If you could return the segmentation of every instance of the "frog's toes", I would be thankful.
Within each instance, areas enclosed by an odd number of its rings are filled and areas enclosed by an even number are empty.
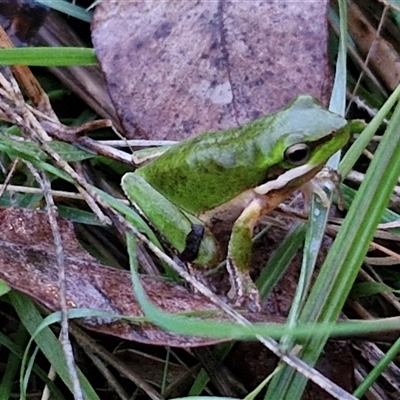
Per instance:
[[[245,305],[247,309],[248,310],[253,313],[257,313],[261,312],[261,307],[260,296],[258,291],[255,287],[255,291],[248,292],[245,301]]]
[[[258,292],[257,288],[253,287],[248,287],[241,293],[237,293],[235,288],[231,287],[230,291],[228,292],[228,296],[234,303],[234,307],[245,307],[249,311],[255,313],[261,312],[261,308],[259,292]]]
[[[260,312],[261,310],[259,291],[250,276],[248,271],[243,272],[237,269],[232,260],[228,258],[227,261],[227,268],[230,275],[230,279],[231,287],[227,295],[229,299],[233,301],[236,307],[240,307],[244,306],[251,312]]]

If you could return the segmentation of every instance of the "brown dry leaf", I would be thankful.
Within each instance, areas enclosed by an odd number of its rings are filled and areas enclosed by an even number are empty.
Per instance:
[[[354,3],[350,3],[348,9],[348,21],[349,31],[352,37],[356,42],[358,47],[363,55],[369,57],[369,63],[374,71],[382,80],[390,90],[394,90],[400,82],[400,57],[398,51],[392,43],[385,38],[379,35],[376,27],[368,19],[369,15],[364,12]]]
[[[28,295],[47,308],[53,311],[59,310],[58,272],[52,233],[45,213],[27,209],[0,208],[0,229],[2,236],[0,243],[0,278],[13,288]],[[65,268],[67,292],[67,302],[70,307],[90,308],[110,313],[132,316],[143,316],[133,294],[129,272],[108,267],[100,264],[83,249],[75,237],[72,224],[67,220],[59,219],[59,229],[62,237],[65,259]],[[178,347],[190,347],[207,345],[223,341],[205,338],[187,337],[166,332],[148,323],[136,324],[123,320],[90,317],[79,322],[88,329],[134,341],[156,345],[164,345]],[[191,293],[180,285],[165,282],[157,277],[143,276],[142,283],[150,300],[165,311],[170,313],[215,310],[215,306],[205,297]],[[259,321],[268,319],[266,315],[253,315],[246,313],[246,317]]]
[[[330,86],[330,76],[327,57],[327,1],[299,2],[288,1],[272,2],[251,1],[243,2],[222,0],[216,1],[164,1],[150,0],[134,2],[120,0],[103,2],[97,7],[92,24],[92,36],[96,52],[108,82],[109,91],[128,136],[135,137],[179,140],[193,134],[214,130],[221,130],[233,127],[280,108],[299,93],[309,93],[327,103]]]

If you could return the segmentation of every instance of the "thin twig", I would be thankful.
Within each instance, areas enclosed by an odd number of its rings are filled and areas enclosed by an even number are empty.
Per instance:
[[[0,185],[0,196],[1,198],[9,185],[9,183],[14,173],[19,162],[19,160],[18,158],[13,161],[10,169],[2,185]]]
[[[6,190],[8,192],[20,193],[39,194],[44,194],[41,188],[30,187],[14,185],[8,185],[4,184],[0,184],[0,198]],[[70,199],[79,200],[84,200],[84,197],[80,193],[76,193],[56,190],[50,190],[50,194],[54,197],[66,198]]]
[[[86,351],[86,353],[98,370],[104,377],[107,383],[107,385],[115,391],[121,400],[130,400],[131,398],[123,387],[99,357],[95,355],[90,351]]]
[[[389,5],[385,4],[378,27],[376,31],[376,35],[366,57],[364,64],[367,67],[375,49],[378,37],[379,37],[386,17],[386,15],[389,9]],[[364,74],[363,70],[360,74],[358,79],[355,85],[353,90],[353,94],[357,93],[357,91],[360,85],[362,79],[364,75]],[[346,113],[348,112],[353,101],[351,98],[347,106]]]
[[[103,224],[111,223],[101,210],[95,199],[98,197],[92,188],[83,177],[76,173],[74,169],[65,161],[61,158],[59,154],[46,144],[51,138],[44,129],[27,106],[15,80],[11,75],[9,81],[5,79],[4,75],[0,73],[0,83],[12,98],[14,108],[12,109],[4,102],[0,102],[0,108],[4,109],[7,115],[11,116],[16,124],[21,128],[23,132],[38,144],[42,150],[54,160],[55,164],[65,172],[76,182],[76,186],[78,190],[84,197],[87,203]]]
[[[47,378],[52,382],[54,382],[57,376],[56,371],[53,365],[51,365],[49,371],[47,375]],[[48,385],[47,384],[44,388],[41,399],[39,400],[47,400],[51,399],[51,392]]]
[[[44,172],[39,173],[30,163],[26,163],[33,176],[40,185],[46,200],[47,212],[53,236],[54,243],[56,251],[56,256],[59,279],[58,285],[59,287],[59,301],[61,312],[61,343],[66,358],[68,370],[73,387],[73,391],[75,400],[83,400],[83,395],[75,365],[73,352],[71,343],[69,339],[68,326],[68,310],[66,296],[66,284],[65,269],[64,254],[61,236],[58,228],[57,217],[57,209],[53,199],[49,192],[50,188],[50,183],[48,178]]]
[[[156,390],[132,370],[127,368],[125,363],[124,363],[115,356],[99,345],[86,333],[75,324],[71,322],[70,326],[70,330],[85,352],[96,354],[102,359],[111,364],[119,373],[132,381],[140,388],[153,400],[161,400],[164,398]]]

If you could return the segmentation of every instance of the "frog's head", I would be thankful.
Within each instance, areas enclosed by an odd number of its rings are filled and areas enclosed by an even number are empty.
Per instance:
[[[326,110],[317,100],[308,95],[301,95],[294,100],[285,110],[286,117],[280,121],[280,135],[277,139],[280,150],[282,166],[288,169],[302,165],[307,164],[317,165],[322,164],[331,156],[345,145],[349,141],[351,129],[350,130],[351,123],[339,115]]]
[[[272,121],[275,126],[272,131],[274,136],[274,163],[269,167],[266,182],[258,191],[264,193],[272,189],[278,189],[290,184],[296,187],[303,182],[312,178],[324,165],[328,159],[348,142],[352,129],[352,123],[347,121],[342,117],[323,108],[317,100],[307,95],[303,95],[296,98],[284,111],[284,115],[280,114],[278,121]]]

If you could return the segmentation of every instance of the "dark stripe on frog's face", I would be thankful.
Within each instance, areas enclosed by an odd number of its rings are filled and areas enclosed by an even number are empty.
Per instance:
[[[192,229],[189,233],[186,238],[185,248],[180,255],[181,260],[187,262],[192,262],[197,258],[199,251],[202,239],[203,239],[205,229],[203,225],[197,224],[193,224]]]
[[[278,178],[286,172],[302,165],[309,164],[313,157],[315,153],[319,151],[325,144],[330,144],[333,140],[336,132],[332,132],[324,137],[314,141],[304,142],[298,142],[291,145],[287,147],[285,151],[281,161],[272,166],[268,169],[264,180],[259,183],[260,185]],[[302,161],[295,164],[292,161],[287,159],[287,153],[289,149],[302,145],[308,147],[308,152],[306,157]],[[326,160],[340,148],[341,148],[344,143],[340,143],[340,146],[332,146],[335,151],[331,150],[326,152],[327,155],[325,160],[319,160],[319,163],[314,163],[314,165],[322,167]]]

